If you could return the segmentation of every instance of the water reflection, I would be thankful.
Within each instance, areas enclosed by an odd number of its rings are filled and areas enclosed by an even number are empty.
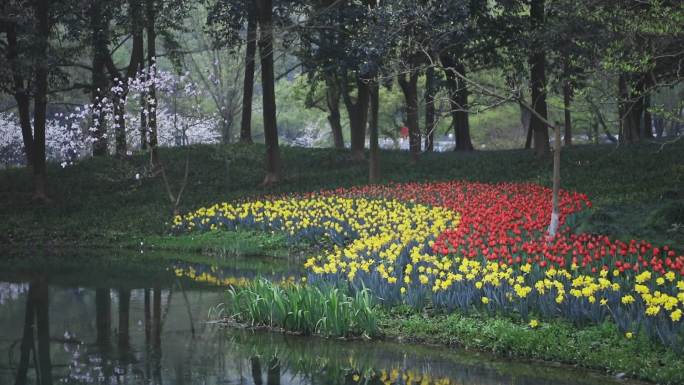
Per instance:
[[[417,385],[458,384],[481,385],[508,384],[608,384],[611,380],[594,374],[536,364],[518,364],[481,355],[431,347],[414,346],[382,342],[348,342],[225,329],[206,322],[209,309],[224,299],[221,289],[193,285],[193,281],[177,277],[172,268],[168,273],[173,279],[157,282],[123,280],[110,287],[59,285],[58,276],[35,276],[27,281],[0,284],[4,298],[0,305],[0,357],[7,357],[0,361],[0,384],[155,384],[336,385],[369,384]]]
[[[27,383],[28,371],[30,364],[34,369],[37,382],[46,385],[52,384],[52,368],[50,356],[49,306],[47,278],[42,276],[30,282],[25,306],[23,330],[20,346],[20,356],[16,375],[15,384],[22,385]]]

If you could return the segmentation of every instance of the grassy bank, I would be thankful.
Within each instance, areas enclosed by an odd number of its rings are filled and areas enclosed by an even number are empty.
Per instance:
[[[140,242],[171,248],[221,248],[222,240],[202,239],[191,242],[165,239],[171,215],[171,208],[161,178],[147,176],[148,157],[139,155],[126,160],[110,158],[89,159],[66,169],[52,164],[49,169],[49,192],[53,203],[37,206],[30,201],[31,183],[30,172],[25,169],[0,170],[0,245],[11,248],[73,246],[138,247]],[[563,152],[562,172],[562,188],[587,193],[596,206],[581,230],[594,231],[625,239],[635,237],[684,248],[684,228],[676,225],[684,222],[684,141],[662,148],[658,143],[618,148],[610,146],[577,146]],[[347,151],[283,147],[284,182],[269,189],[258,188],[263,176],[263,145],[195,146],[179,149],[162,149],[160,156],[167,168],[172,189],[177,190],[183,178],[185,160],[189,159],[190,169],[188,182],[181,204],[182,211],[225,200],[241,199],[264,194],[298,192],[366,183],[367,167],[366,162],[352,162]],[[386,151],[381,156],[383,181],[411,181],[460,179],[488,182],[511,181],[528,181],[550,186],[551,165],[549,160],[537,160],[528,150],[425,154],[416,165],[410,165],[406,152]]]
[[[611,322],[602,325],[577,327],[562,321],[539,321],[539,325],[535,327],[503,317],[479,316],[475,314],[465,315],[454,313],[446,315],[421,314],[396,308],[379,312],[379,323],[383,334],[389,338],[409,342],[454,346],[480,351],[492,352],[498,356],[555,362],[598,370],[619,377],[629,377],[664,384],[684,384],[684,361],[681,356],[645,338],[636,337],[629,339],[622,335]]]
[[[371,307],[369,297],[365,291],[351,296],[341,289],[293,284],[280,285],[264,280],[256,280],[248,285],[230,289],[220,315],[240,325],[307,335],[318,335],[330,337],[377,336],[387,340],[463,348],[467,350],[491,353],[500,357],[557,363],[591,369],[620,378],[633,378],[663,384],[684,384],[684,362],[680,355],[640,335],[628,338],[619,332],[615,324],[609,322],[599,325],[584,325],[579,327],[560,320],[535,320],[530,323],[508,317],[477,314],[419,312],[406,307]]]
[[[312,246],[308,245],[291,244],[287,242],[283,234],[274,234],[255,231],[242,230],[240,231],[210,232],[178,235],[163,234],[159,235],[152,234],[136,237],[128,241],[119,242],[119,246],[127,249],[162,250],[183,253],[196,253],[218,257],[270,257],[297,260],[313,252]]]

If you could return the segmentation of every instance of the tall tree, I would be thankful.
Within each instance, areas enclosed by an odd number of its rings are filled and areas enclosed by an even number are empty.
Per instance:
[[[429,152],[434,150],[435,111],[436,77],[433,65],[428,67],[425,72],[425,147],[425,151]]]
[[[564,121],[564,144],[568,146],[572,145],[572,126],[571,107],[573,99],[574,93],[574,89],[572,83],[568,80],[563,81],[563,99]]]
[[[106,155],[108,151],[107,124],[104,108],[102,108],[104,101],[109,94],[109,83],[106,74],[106,65],[109,54],[109,39],[110,17],[103,1],[91,1],[89,10],[92,56],[91,79],[91,94],[92,104],[95,106],[91,125],[93,133],[93,156],[100,156]]]
[[[275,81],[274,71],[273,48],[273,5],[272,0],[256,0],[256,6],[259,34],[258,42],[261,65],[261,74],[263,109],[264,133],[266,149],[266,174],[263,184],[268,185],[279,182],[281,176],[280,151],[279,147],[276,114]]]
[[[147,40],[147,76],[150,81],[146,94],[146,113],[148,145],[151,155],[151,163],[154,168],[158,168],[160,166],[158,154],[157,106],[156,87],[154,81],[156,77],[156,38],[157,40],[156,13],[157,5],[155,0],[145,0],[145,28]]]
[[[247,28],[246,39],[245,62],[245,68],[243,89],[242,108],[242,113],[240,139],[241,143],[252,143],[251,123],[252,105],[254,82],[257,36],[257,25],[256,12],[254,2],[247,0]]]
[[[432,27],[428,37],[430,52],[434,52],[434,57],[431,62],[441,65],[445,78],[444,86],[447,92],[450,112],[454,134],[456,151],[472,151],[473,147],[471,138],[469,117],[471,108],[469,100],[470,91],[466,80],[468,76],[467,70],[486,68],[494,64],[495,52],[501,50],[495,44],[498,40],[506,23],[496,24],[491,20],[493,16],[501,13],[501,9],[495,9],[496,2],[456,1],[458,2],[428,2],[428,18],[423,22]]]
[[[365,157],[364,152],[367,129],[369,122],[370,92],[370,72],[375,70],[376,64],[369,59],[377,48],[370,28],[372,17],[373,1],[356,2],[352,1],[319,0],[309,3],[304,9],[307,21],[297,28],[298,36],[302,43],[297,55],[302,62],[304,70],[312,81],[312,87],[316,86],[318,80],[322,79],[326,87],[326,101],[334,143],[337,148],[342,148],[344,141],[342,134],[341,115],[339,111],[339,101],[341,97],[349,119],[352,159],[361,160]]]
[[[32,365],[36,373],[36,378],[43,384],[52,385],[52,365],[50,355],[49,306],[49,292],[46,276],[39,276],[30,283],[26,304],[23,334],[20,347],[20,359],[17,372],[15,379],[15,385],[23,385],[27,383],[28,371]],[[30,361],[31,353],[33,353],[33,362]]]
[[[340,90],[339,81],[335,73],[329,73],[325,75],[326,95],[326,103],[328,111],[328,121],[331,127],[333,139],[333,144],[336,149],[344,149],[345,146],[341,120],[340,107],[340,101],[341,97]]]
[[[468,99],[469,93],[467,84],[465,80],[466,76],[465,66],[461,63],[457,62],[447,53],[443,53],[441,57],[441,61],[444,68],[447,88],[449,92],[449,100],[452,117],[452,123],[456,142],[455,151],[472,151],[473,147],[470,135],[469,114],[469,104]]]
[[[607,0],[583,1],[572,2],[573,11],[581,16],[597,30],[593,35],[582,39],[582,44],[594,50],[594,54],[598,59],[602,73],[613,76],[618,102],[620,141],[626,143],[639,141],[642,137],[652,135],[652,120],[648,112],[649,96],[660,88],[667,87],[682,80],[681,64],[684,60],[684,53],[681,49],[681,42],[684,37],[684,3],[677,1],[659,1],[621,0],[616,2]]]
[[[95,291],[95,299],[97,343],[100,349],[104,352],[109,351],[111,342],[111,303],[110,290],[107,288],[97,288]]]
[[[113,121],[115,133],[115,151],[118,157],[125,157],[128,148],[127,139],[126,112],[126,100],[129,92],[128,81],[133,78],[145,67],[144,60],[144,36],[143,32],[144,20],[142,0],[128,0],[128,13],[122,16],[121,26],[126,36],[131,36],[131,51],[128,63],[126,67],[123,71],[119,70],[115,64],[112,53],[107,48],[106,62],[107,68],[115,91],[111,95],[114,107],[113,116]],[[147,139],[147,136],[143,130],[141,137],[145,138],[141,142],[141,146],[144,150]]]
[[[545,0],[530,0],[530,28],[533,35],[537,40],[533,40],[529,59],[530,71],[531,105],[535,112],[531,117],[530,126],[533,133],[534,145],[534,150],[537,156],[546,156],[550,153],[548,130],[546,120],[548,116],[546,97],[546,55],[543,42],[538,39],[543,33],[545,25]]]
[[[351,149],[353,159],[361,161],[364,157],[364,153],[366,130],[368,119],[368,112],[370,100],[369,86],[363,79],[357,78],[352,81],[356,84],[356,97],[352,95],[353,88],[345,72],[342,89],[343,100],[349,116]]]
[[[47,192],[46,141],[46,123],[50,72],[55,70],[53,54],[55,50],[50,49],[51,32],[53,28],[52,13],[56,11],[48,0],[38,0],[33,2],[19,1],[3,2],[0,20],[0,31],[5,33],[7,41],[6,45],[0,45],[3,62],[1,64],[0,89],[13,95],[16,100],[27,162],[33,168],[33,199],[48,202]],[[33,102],[33,113],[31,117],[31,102]]]
[[[370,85],[370,108],[369,131],[369,183],[376,183],[380,180],[380,175],[379,132],[379,91],[379,86],[377,82],[375,82]]]
[[[123,360],[127,354],[130,347],[130,311],[131,289],[118,289],[119,305],[118,314],[119,312],[118,323],[118,348],[120,352],[120,357],[121,355]]]
[[[412,162],[417,162],[421,151],[421,135],[419,125],[418,90],[418,81],[419,73],[417,69],[413,68],[399,75],[398,81],[404,95],[406,106],[406,123],[409,130],[409,146]]]

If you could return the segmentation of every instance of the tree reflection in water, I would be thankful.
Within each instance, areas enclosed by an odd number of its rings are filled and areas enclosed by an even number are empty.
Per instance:
[[[52,367],[50,359],[49,303],[47,280],[45,276],[41,276],[30,282],[25,309],[24,326],[20,350],[20,359],[15,380],[15,385],[27,385],[29,367],[32,363],[35,373],[36,384],[44,385],[52,385]]]
[[[209,308],[226,299],[220,289],[184,289],[190,285],[158,286],[147,288],[118,285],[111,288],[67,288],[48,285],[47,277],[34,277],[17,298],[0,306],[0,349],[4,350],[3,341],[15,341],[9,345],[10,377],[6,376],[0,361],[0,384],[30,385],[73,384],[121,384],[179,385],[190,384],[301,385],[387,385],[422,384],[497,385],[501,384],[536,385],[552,383],[562,385],[594,385],[611,383],[610,379],[576,371],[496,360],[486,356],[443,349],[378,342],[341,341],[223,328],[206,322]],[[50,337],[50,327],[54,335],[64,334],[64,338]],[[182,292],[173,298],[173,290]]]

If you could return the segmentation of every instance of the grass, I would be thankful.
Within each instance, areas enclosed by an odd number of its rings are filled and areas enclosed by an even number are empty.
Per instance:
[[[48,185],[52,204],[36,205],[30,201],[31,181],[29,169],[0,170],[0,245],[6,248],[51,248],[56,246],[131,247],[142,241],[162,247],[187,249],[221,247],[222,241],[213,238],[169,241],[164,236],[168,231],[172,211],[161,178],[146,176],[147,156],[138,155],[126,160],[107,158],[88,159],[66,169],[50,164]],[[653,143],[617,148],[605,145],[573,147],[563,152],[561,187],[588,193],[596,207],[586,218],[582,230],[595,231],[625,239],[636,237],[684,249],[683,205],[684,199],[684,141],[662,147]],[[225,200],[245,199],[259,195],[306,191],[363,184],[367,179],[367,163],[351,161],[348,151],[282,147],[284,181],[269,189],[258,188],[263,176],[263,145],[245,145],[194,146],[178,149],[161,149],[160,156],[167,168],[172,189],[177,190],[183,177],[185,158],[190,160],[189,180],[181,204],[182,211]],[[550,186],[551,160],[537,160],[529,150],[425,154],[416,165],[411,165],[406,152],[388,151],[381,153],[383,181],[468,180],[488,182],[511,181],[528,181]],[[143,175],[138,181],[135,174]]]
[[[684,362],[679,355],[645,338],[637,337],[628,339],[621,335],[614,324],[608,323],[596,326],[577,327],[562,321],[541,322],[536,328],[502,317],[480,316],[472,314],[464,315],[457,313],[445,314],[423,314],[400,308],[381,311],[378,315],[382,332],[388,337],[405,341],[455,346],[481,351],[487,351],[502,356],[559,362],[603,371],[616,375],[631,377],[663,384],[684,384]]]
[[[175,235],[166,234],[160,235],[144,235],[127,242],[122,242],[121,246],[128,249],[161,250],[190,253],[196,253],[228,257],[249,257],[253,256],[282,258],[297,257],[309,252],[310,246],[306,245],[290,245],[282,234],[277,234],[243,230],[238,231],[220,231]]]
[[[278,284],[265,279],[256,279],[245,286],[233,287],[228,290],[228,299],[223,308],[223,315],[236,322],[254,327],[265,327],[272,330],[282,330],[309,335],[318,335],[329,337],[376,336],[378,332],[376,314],[372,307],[371,294],[365,289],[350,297],[344,289],[328,286],[320,287],[312,285],[302,285],[295,283]]]

